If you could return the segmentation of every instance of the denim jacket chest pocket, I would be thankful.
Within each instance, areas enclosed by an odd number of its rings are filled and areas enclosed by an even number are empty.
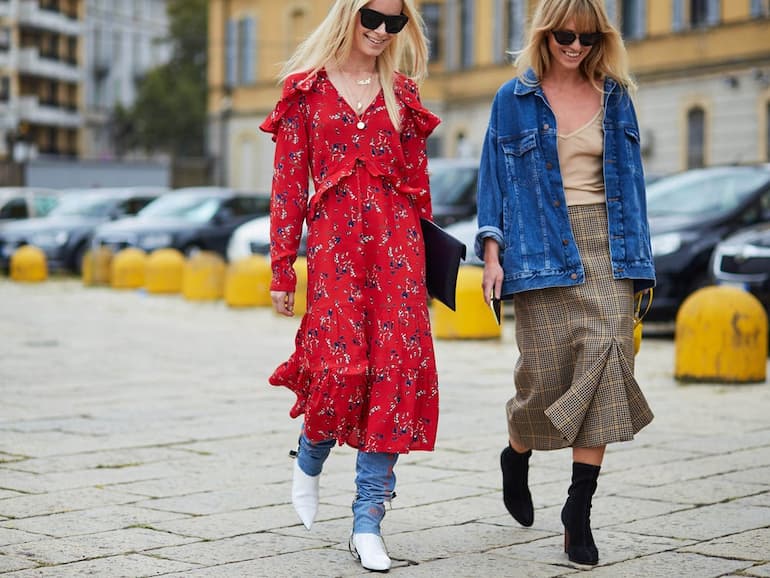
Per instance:
[[[516,136],[506,136],[500,138],[500,146],[505,156],[506,171],[511,182],[524,186],[533,186],[537,181],[537,171],[540,157],[537,145],[537,131],[529,131]]]

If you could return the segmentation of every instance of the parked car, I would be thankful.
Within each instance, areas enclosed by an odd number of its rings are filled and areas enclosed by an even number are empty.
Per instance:
[[[751,166],[725,166],[691,170],[663,178],[651,184],[647,189],[647,206],[652,238],[652,248],[657,278],[652,305],[646,317],[650,321],[674,321],[679,305],[693,291],[710,283],[709,265],[715,246],[724,238],[740,228],[770,219],[770,165]]]
[[[0,192],[0,224],[19,220],[46,216],[56,205],[60,196],[60,192],[52,189],[29,187],[1,187]]]
[[[49,270],[67,270],[80,274],[82,258],[87,249],[95,227],[103,222],[134,214],[167,189],[159,187],[126,187],[73,190],[63,193],[58,204],[44,217],[9,223],[0,228],[0,266],[7,272],[11,256],[18,247],[29,244],[37,246],[45,252]]]
[[[266,215],[247,222],[237,228],[233,233],[229,241],[227,249],[227,259],[232,262],[257,254],[269,257],[270,249],[270,216]],[[306,255],[307,228],[303,225],[303,232],[298,251],[298,255],[302,256]]]
[[[429,173],[432,203],[433,217],[435,222],[443,227],[476,215],[477,209],[476,193],[479,168],[479,160],[470,158],[431,158],[429,162]]]
[[[258,216],[265,216],[269,210],[269,197],[268,193],[245,192],[216,187],[190,187],[169,192],[148,205],[134,217],[120,220],[98,227],[94,234],[94,244],[108,247],[115,251],[128,247],[137,247],[148,252],[160,248],[174,248],[188,256],[200,250],[213,251],[226,258],[226,247],[232,233],[239,225]]]
[[[758,298],[770,316],[770,215],[767,215],[769,221],[742,229],[727,237],[716,245],[712,258],[710,270],[713,282],[717,284],[733,285],[748,291]]]

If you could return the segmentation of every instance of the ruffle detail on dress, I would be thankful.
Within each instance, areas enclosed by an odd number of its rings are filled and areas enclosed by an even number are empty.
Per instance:
[[[438,417],[438,382],[434,364],[425,361],[432,358],[432,345],[425,321],[412,329],[412,337],[421,336],[424,341],[419,346],[418,339],[409,339],[409,335],[396,337],[396,341],[383,337],[384,343],[374,347],[367,346],[361,329],[350,335],[351,325],[342,311],[337,323],[308,314],[304,316],[295,340],[296,349],[290,358],[279,366],[268,380],[271,385],[286,387],[295,393],[296,401],[289,412],[292,419],[304,414],[304,428],[310,440],[336,439],[338,443],[368,451],[403,453],[418,450],[432,451],[435,443]],[[345,351],[344,355],[334,359],[325,351],[331,341],[335,349]],[[389,322],[381,321],[387,327]]]
[[[545,414],[569,445],[581,445],[581,438],[601,439],[603,444],[629,440],[653,419],[653,415],[617,340],[613,340],[596,361],[564,394],[545,410]]]
[[[395,77],[394,90],[396,96],[406,107],[411,115],[417,130],[424,137],[428,137],[441,122],[438,116],[423,107],[419,97],[419,91],[415,82],[412,79],[400,74]]]
[[[306,72],[300,72],[290,75],[284,82],[281,97],[273,110],[258,128],[263,131],[272,134],[275,141],[281,120],[286,114],[298,101],[298,94],[310,91],[317,78],[317,73],[309,74]]]

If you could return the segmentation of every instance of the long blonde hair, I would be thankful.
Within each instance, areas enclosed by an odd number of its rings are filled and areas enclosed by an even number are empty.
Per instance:
[[[284,81],[290,74],[305,71],[311,76],[330,63],[338,68],[348,58],[352,49],[359,10],[368,4],[371,0],[336,0],[326,17],[316,30],[298,46],[294,53],[284,65],[280,74],[280,80]],[[398,132],[401,128],[398,107],[393,87],[393,75],[396,70],[418,81],[427,75],[428,45],[421,16],[414,6],[413,0],[402,0],[402,13],[410,19],[405,28],[393,37],[389,45],[377,58],[377,69],[390,119]]]
[[[631,92],[635,91],[636,85],[630,75],[626,50],[621,35],[608,19],[603,0],[542,0],[534,14],[526,45],[515,60],[515,67],[520,78],[528,68],[532,68],[540,82],[551,67],[551,57],[548,47],[548,35],[550,31],[561,29],[571,18],[577,31],[602,33],[602,39],[590,49],[589,53],[579,66],[582,74],[599,92],[604,91],[601,83],[605,77],[611,78]]]

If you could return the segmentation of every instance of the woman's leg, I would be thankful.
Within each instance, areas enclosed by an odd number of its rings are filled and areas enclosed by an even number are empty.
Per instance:
[[[352,506],[354,518],[350,547],[352,554],[360,559],[363,567],[370,570],[389,570],[391,562],[382,540],[380,524],[385,514],[385,502],[390,501],[394,494],[396,479],[394,468],[398,458],[398,454],[359,451],[356,464],[356,480],[357,494]]]
[[[320,475],[323,465],[335,443],[335,439],[316,442],[312,442],[306,437],[303,429],[299,437],[299,446],[293,472],[292,495],[292,503],[298,515],[306,528],[310,529],[317,513],[319,498],[319,487]]]
[[[594,565],[598,563],[598,550],[593,539],[590,523],[590,512],[592,505],[592,498],[597,486],[597,481],[606,446],[599,446],[590,448],[573,448],[573,464],[572,481],[568,491],[568,497],[561,513],[562,521],[565,527],[565,551],[571,561],[582,564]]]
[[[504,448],[500,456],[500,462],[503,480],[503,496],[504,504],[509,513],[523,526],[528,527],[534,523],[534,509],[531,495],[528,484],[529,459],[532,453],[530,449],[516,443],[513,439],[509,439],[509,445]]]

